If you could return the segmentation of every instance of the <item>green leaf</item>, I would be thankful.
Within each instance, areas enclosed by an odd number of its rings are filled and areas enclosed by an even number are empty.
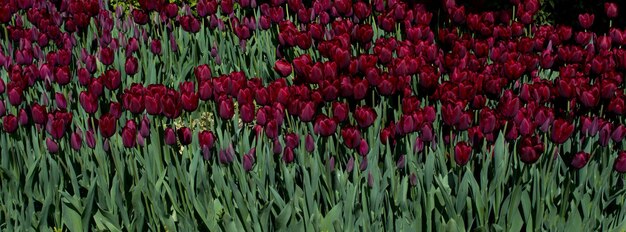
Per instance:
[[[79,213],[75,210],[71,208],[65,203],[64,202],[62,207],[63,221],[62,219],[63,223],[69,230],[69,231],[74,232],[83,231],[83,229],[81,217]]]

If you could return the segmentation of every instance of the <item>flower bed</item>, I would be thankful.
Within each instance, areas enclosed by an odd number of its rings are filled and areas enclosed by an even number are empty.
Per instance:
[[[74,1],[9,0],[0,4],[0,22],[4,36],[0,43],[0,190],[0,228],[7,230],[186,230],[369,230],[617,230],[626,228],[624,177],[626,170],[624,71],[626,67],[626,30],[611,26],[602,34],[593,24],[600,13],[611,23],[620,14],[617,3],[605,3],[605,12],[580,13],[576,25],[541,25],[536,21],[541,5],[537,0],[514,1],[493,11],[452,0],[420,3],[376,0],[369,2],[344,0],[303,2],[299,0],[256,2],[252,0],[200,0],[191,5],[139,0],[138,7],[112,9],[105,1],[86,0]]]

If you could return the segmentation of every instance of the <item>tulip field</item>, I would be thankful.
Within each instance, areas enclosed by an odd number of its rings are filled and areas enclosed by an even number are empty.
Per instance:
[[[204,0],[182,1],[150,0],[0,0],[0,231],[626,231],[626,5],[622,1],[552,0],[416,0]]]

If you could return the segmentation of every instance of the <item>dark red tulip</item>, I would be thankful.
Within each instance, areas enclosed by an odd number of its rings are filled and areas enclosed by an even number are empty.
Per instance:
[[[194,70],[194,74],[199,84],[201,82],[210,80],[212,77],[211,69],[210,68],[207,64],[202,64],[204,65],[197,66]]]
[[[109,109],[108,113],[110,114],[117,119],[118,119],[121,117],[122,111],[122,106],[120,103],[111,101],[109,105]]]
[[[149,17],[146,13],[141,10],[133,9],[132,14],[134,22],[140,25],[144,25],[148,23],[149,19]]]
[[[121,84],[121,76],[120,72],[114,69],[108,69],[104,74],[104,85],[107,89],[111,90],[115,90],[118,89]]]
[[[300,139],[298,135],[295,133],[287,133],[284,137],[285,143],[287,147],[296,148],[298,147],[300,143]]]
[[[255,148],[252,148],[249,153],[243,156],[242,165],[245,171],[247,172],[251,171],[254,165],[255,161],[254,155],[253,155],[255,152]]]
[[[15,86],[16,87],[9,88],[7,93],[8,97],[9,103],[14,106],[19,106],[22,102],[22,98],[23,93],[22,88]]]
[[[294,155],[293,148],[289,147],[285,147],[284,149],[282,158],[285,163],[288,164],[292,163],[294,160]]]
[[[551,135],[551,140],[556,143],[561,144],[565,142],[571,135],[573,133],[574,127],[571,123],[562,119],[558,119],[556,120],[555,120],[552,126]]]
[[[94,114],[98,109],[98,105],[97,98],[87,91],[82,91],[79,95],[79,101],[86,113],[90,114]]]
[[[4,116],[3,121],[3,127],[4,131],[8,133],[12,133],[16,131],[18,127],[18,122],[17,118],[13,115],[11,114],[7,114],[9,115]]]
[[[222,164],[227,165],[233,162],[235,153],[232,143],[226,149],[220,150],[218,158],[219,158],[219,162]]]
[[[519,152],[520,158],[524,163],[528,164],[532,164],[536,162],[544,152],[544,147],[539,137],[526,137],[522,139],[519,149]]]
[[[60,93],[56,93],[55,96],[55,102],[58,108],[61,109],[66,109],[67,107],[67,102],[64,94]]]
[[[365,157],[369,152],[369,146],[367,142],[364,138],[361,138],[361,142],[360,140],[357,150],[360,156]]]
[[[357,148],[359,144],[361,141],[361,134],[359,130],[355,127],[350,126],[346,126],[341,129],[341,135],[343,139],[343,142],[345,146],[351,149]]]
[[[135,147],[136,146],[137,136],[137,128],[135,122],[132,120],[128,120],[122,130],[122,135],[121,133],[122,140],[124,147],[129,148]]]
[[[161,44],[160,40],[154,39],[150,42],[150,50],[153,54],[157,55],[161,55]]]
[[[127,58],[125,64],[125,70],[126,74],[131,75],[133,75],[137,73],[138,69],[138,62],[137,58],[131,56]]]
[[[173,128],[169,127],[167,127],[164,132],[164,136],[165,142],[166,144],[172,146],[176,144],[177,143],[176,134],[176,133]]]
[[[305,148],[307,152],[313,152],[315,149],[315,142],[312,135],[308,133],[305,139]]]
[[[139,131],[140,135],[144,138],[146,138],[150,137],[150,131],[151,133],[150,125],[150,121],[147,116],[145,114],[141,121]]]
[[[95,149],[96,143],[95,136],[93,131],[92,130],[88,130],[85,134],[85,141],[88,147],[93,149],[94,147]]]
[[[57,142],[56,142],[50,138],[46,138],[46,146],[49,153],[54,154],[58,152],[59,150],[59,148]]]
[[[336,131],[337,127],[337,123],[334,120],[322,115],[317,118],[314,125],[314,131],[318,134],[322,136],[327,137],[333,135]]]
[[[29,120],[28,115],[25,109],[20,109],[17,116],[19,125],[22,126],[24,126],[28,124]]]
[[[308,122],[312,121],[315,115],[316,107],[315,108],[315,103],[311,101],[307,101],[309,102],[303,102],[301,103],[300,120],[303,122]]]
[[[113,135],[114,135],[116,130],[117,118],[112,115],[108,113],[103,115],[102,115],[99,120],[99,126],[100,134],[105,138],[109,138]]]
[[[162,95],[161,99],[160,104],[162,104],[162,114],[168,118],[173,119],[174,119],[179,117],[181,113],[182,105],[179,92],[175,90],[171,89],[167,89],[167,90],[164,95]],[[146,99],[148,99],[147,96]]]
[[[73,132],[70,137],[70,144],[73,150],[78,151],[81,149],[82,145],[82,137],[81,133],[83,133],[79,130]]]
[[[290,63],[283,59],[282,59],[275,61],[274,70],[277,72],[283,77],[287,77],[288,76],[292,73],[292,67]]]
[[[215,140],[215,138],[214,134],[210,131],[204,130],[198,134],[198,138],[199,144],[201,148],[205,148],[205,147],[209,149],[213,148]]]
[[[608,18],[616,18],[618,15],[618,7],[616,3],[612,2],[605,2],[604,5],[605,12]]]
[[[575,169],[580,169],[584,167],[588,162],[590,158],[591,155],[588,153],[582,151],[577,153],[571,158],[570,166]]]
[[[626,151],[620,151],[614,162],[613,168],[616,172],[621,173],[626,173]]]
[[[374,121],[377,117],[377,113],[371,107],[367,106],[356,107],[354,114],[354,117],[361,128],[366,128],[373,124]]]
[[[463,166],[467,164],[471,157],[471,152],[472,154],[471,147],[465,142],[458,142],[455,146],[454,153],[454,157],[455,161],[459,166]]]
[[[0,99],[0,117],[4,116],[6,113],[6,107],[4,101],[5,100]]]
[[[234,104],[232,98],[227,97],[218,101],[219,105],[219,116],[223,119],[227,119],[225,120],[231,119],[234,115]]]
[[[584,29],[588,29],[593,25],[595,16],[593,15],[595,14],[584,13],[586,14],[579,14],[578,17],[579,23]]]
[[[102,48],[101,47],[99,60],[105,65],[112,65],[115,58],[115,53],[112,48],[107,47],[103,47],[105,48]]]
[[[341,122],[345,121],[348,117],[349,109],[349,107],[347,103],[339,102],[333,102],[332,105],[333,119],[337,120],[337,122]]]
[[[178,139],[181,143],[183,146],[191,144],[192,140],[192,134],[191,129],[190,129],[186,127],[182,127],[177,130]]]
[[[42,106],[36,103],[35,102],[31,108],[31,115],[33,122],[40,125],[44,125],[46,123],[47,117],[47,111],[45,106]],[[2,116],[2,112],[0,109],[0,116]],[[0,103],[1,106],[3,104],[1,100]]]
[[[239,111],[240,117],[243,123],[251,123],[254,119],[255,118],[254,105],[251,103],[246,103],[248,104],[243,104],[239,105]]]

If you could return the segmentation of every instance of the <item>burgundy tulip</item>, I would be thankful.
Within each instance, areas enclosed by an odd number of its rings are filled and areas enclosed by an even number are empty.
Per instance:
[[[235,152],[233,147],[231,143],[227,148],[220,151],[219,154],[219,162],[222,164],[226,165],[232,163],[232,162],[234,158]]]
[[[3,117],[3,127],[4,131],[8,133],[12,133],[16,131],[18,127],[18,121],[16,117],[14,115],[10,114]]]
[[[333,102],[332,105],[333,119],[337,120],[337,122],[341,122],[345,121],[348,117],[349,109],[349,107],[347,103],[337,102]]]
[[[305,148],[307,152],[313,152],[315,149],[315,142],[312,135],[308,133],[305,139]]]
[[[46,143],[47,149],[49,153],[54,154],[58,152],[59,150],[58,144],[53,140],[50,138],[46,138]]]
[[[140,134],[143,138],[147,138],[150,137],[150,130],[151,132],[150,125],[150,121],[147,116],[145,114],[141,121],[140,126],[139,132]]]
[[[472,154],[471,147],[465,142],[458,142],[455,146],[454,153],[454,157],[455,161],[459,166],[463,166],[467,164],[471,157],[471,152]]]
[[[132,56],[126,59],[125,66],[124,65],[126,74],[131,75],[131,76],[137,73],[138,67],[138,59]]]
[[[0,117],[4,116],[6,113],[6,107],[4,101],[5,100],[0,99]]]
[[[73,132],[70,137],[70,143],[73,150],[78,151],[81,149],[82,145],[82,138],[80,130],[76,130],[78,131]]]
[[[290,63],[283,59],[282,59],[275,61],[274,70],[277,72],[283,77],[287,77],[288,76],[292,73],[292,67]]]
[[[556,143],[561,144],[565,142],[570,137],[574,130],[574,128],[573,124],[562,119],[558,119],[556,120],[555,120],[552,126],[551,135],[551,140]]]
[[[318,134],[322,136],[327,137],[332,135],[336,132],[337,124],[334,120],[329,118],[325,116],[320,116],[315,122],[314,127],[314,131]]]
[[[192,140],[192,134],[191,129],[190,129],[187,127],[182,127],[177,130],[178,138],[179,142],[180,141],[183,146],[191,144]]]
[[[605,12],[608,18],[616,18],[618,15],[618,7],[616,3],[612,2],[605,2],[604,5]]]
[[[595,16],[593,15],[595,14],[584,13],[586,14],[579,14],[578,17],[579,23],[584,29],[588,29],[593,25]]]
[[[343,139],[343,142],[345,146],[351,149],[357,148],[359,144],[361,141],[361,134],[359,130],[355,127],[350,126],[346,126],[341,129],[341,135]]]
[[[19,125],[22,126],[24,126],[28,124],[29,120],[28,115],[25,109],[20,109],[17,116]]]
[[[614,162],[613,168],[616,172],[621,173],[626,173],[626,151],[620,151]]]
[[[354,113],[354,117],[361,128],[366,128],[373,124],[374,121],[377,117],[377,113],[371,107],[367,106],[360,106],[362,107],[357,107]]]
[[[79,95],[79,101],[86,113],[90,114],[94,114],[98,109],[98,104],[97,99],[94,95],[87,91],[82,91]]]
[[[298,147],[300,143],[300,139],[298,135],[295,133],[287,133],[284,137],[285,143],[287,147],[296,148]]]
[[[173,128],[169,127],[167,127],[164,132],[165,143],[168,145],[172,146],[176,144],[177,143],[176,134]]]
[[[292,148],[290,147],[285,147],[282,158],[285,163],[288,164],[292,163],[294,160],[294,153]]]
[[[219,116],[223,119],[227,120],[232,118],[234,115],[234,104],[232,98],[228,98],[228,97],[218,101],[219,103]]]
[[[117,118],[112,115],[108,113],[103,115],[102,115],[99,120],[99,128],[101,135],[105,138],[109,138],[113,135],[114,135],[116,130]]]
[[[519,152],[520,158],[524,163],[528,164],[532,164],[536,162],[544,152],[544,147],[539,137],[527,137],[523,139],[522,139]]]
[[[93,131],[92,130],[88,130],[85,134],[85,141],[88,147],[94,149],[96,145],[95,135]]]
[[[204,65],[197,66],[194,70],[194,74],[196,78],[199,83],[205,81],[207,81],[211,79],[212,75],[210,67],[206,64],[202,64]]]
[[[583,151],[577,153],[572,157],[571,158],[570,166],[575,169],[580,169],[584,167],[588,162],[590,157],[590,154],[585,152],[581,152]]]
[[[364,138],[361,138],[361,142],[360,140],[357,150],[360,156],[365,157],[369,152],[369,146],[367,142]]]
[[[198,135],[198,138],[199,144],[201,148],[205,148],[205,147],[209,149],[213,148],[215,140],[215,138],[214,134],[210,131],[204,130],[205,131],[201,131]]]
[[[254,155],[253,155],[255,152],[255,148],[252,148],[249,153],[243,156],[242,164],[245,171],[247,172],[251,171],[254,165],[255,161]]]
[[[129,148],[135,147],[136,146],[137,136],[137,128],[135,122],[132,120],[128,120],[122,130],[122,135],[121,133],[122,140],[124,147]]]

